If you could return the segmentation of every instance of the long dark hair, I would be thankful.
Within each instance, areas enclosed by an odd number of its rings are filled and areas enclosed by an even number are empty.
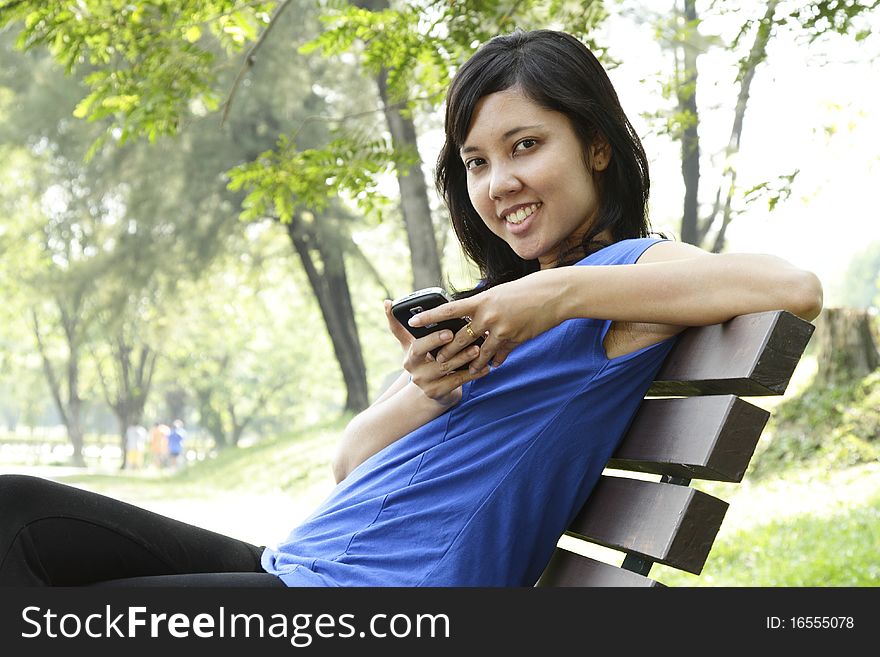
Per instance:
[[[560,253],[559,265],[570,264],[608,244],[596,240],[597,235],[607,230],[613,242],[628,238],[645,237],[650,233],[647,210],[649,191],[648,161],[638,136],[623,110],[607,73],[591,51],[572,35],[552,30],[517,31],[511,34],[494,37],[481,46],[456,74],[447,93],[445,121],[445,141],[437,161],[435,183],[449,210],[453,227],[465,253],[479,268],[482,279],[481,290],[516,279],[539,269],[538,260],[527,261],[517,256],[507,243],[489,230],[475,210],[468,195],[465,169],[459,151],[469,130],[475,108],[481,97],[516,86],[530,99],[544,108],[562,113],[570,120],[586,154],[597,139],[606,139],[611,148],[610,162],[604,171],[594,173],[599,194],[599,206],[596,218],[576,252]],[[456,293],[456,297],[467,296],[477,290]]]

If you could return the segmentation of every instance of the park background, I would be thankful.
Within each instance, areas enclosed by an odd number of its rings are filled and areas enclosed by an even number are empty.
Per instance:
[[[604,63],[651,160],[653,228],[710,250],[774,253],[820,276],[826,303],[816,333],[783,398],[748,400],[775,411],[743,484],[707,486],[732,505],[701,578],[654,569],[651,575],[673,585],[788,586],[876,586],[880,581],[880,375],[876,347],[880,298],[880,223],[875,203],[880,137],[880,7],[851,1],[722,3],[685,1],[527,2],[330,2],[142,1],[86,0],[52,3],[0,0],[0,472],[31,472],[101,492],[256,543],[275,544],[333,488],[329,460],[348,418],[375,398],[400,367],[400,349],[387,330],[381,301],[430,285],[464,288],[476,275],[461,255],[431,182],[442,133],[442,94],[455,67],[489,36],[519,28],[563,28],[585,39]],[[173,470],[125,464],[124,430],[179,418],[188,429],[183,466]]]

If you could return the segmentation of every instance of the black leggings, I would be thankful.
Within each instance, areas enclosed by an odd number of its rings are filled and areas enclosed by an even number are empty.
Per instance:
[[[18,475],[0,475],[0,586],[248,586],[285,586],[279,578],[264,571],[259,563],[263,548],[157,514],[115,499],[37,477]]]

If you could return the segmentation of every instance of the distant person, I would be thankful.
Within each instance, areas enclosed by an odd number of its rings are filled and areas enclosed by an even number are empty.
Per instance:
[[[187,433],[182,420],[176,419],[173,423],[167,438],[167,445],[168,463],[169,467],[174,468],[178,467],[179,463],[180,455],[182,451],[182,445],[186,438]]]
[[[148,436],[147,430],[139,424],[128,426],[125,436],[126,442],[125,469],[138,470],[142,468],[144,464],[144,452],[146,447]]]
[[[155,422],[150,430],[149,443],[150,457],[153,464],[157,469],[163,469],[167,464],[167,450],[168,436],[170,432],[170,427],[163,423]]]

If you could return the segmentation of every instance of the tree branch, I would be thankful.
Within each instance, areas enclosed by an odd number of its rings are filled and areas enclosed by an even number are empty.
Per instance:
[[[95,367],[104,397],[105,401],[110,408],[117,412],[119,409],[117,405],[113,400],[111,395],[109,386],[107,382],[102,364],[102,360],[97,355],[94,350],[91,350],[92,356],[95,363]]]
[[[431,99],[431,95],[426,95],[410,99],[406,99],[390,104],[377,107],[373,109],[340,116],[332,116],[317,114],[308,116],[303,119],[291,135],[291,140],[294,142],[296,137],[309,121],[323,121],[328,122],[341,123],[350,119],[366,116],[380,112],[384,112],[390,109],[398,109],[404,107],[412,102]]]
[[[220,124],[222,128],[229,114],[230,107],[245,74],[253,67],[256,51],[262,46],[281,14],[291,2],[291,0],[284,0],[276,9],[266,28],[246,54],[243,62],[236,76],[227,98],[223,105]]]
[[[60,386],[49,358],[42,336],[36,309],[32,308],[31,311],[33,328],[38,348],[43,364],[44,372],[47,378],[47,382],[56,405],[58,411],[61,416],[65,426],[69,426],[67,410],[61,397]]]
[[[0,7],[0,11],[6,11],[14,8],[19,5],[24,4],[25,0],[12,0],[1,6]]]
[[[750,88],[757,66],[767,58],[767,46],[775,23],[774,16],[779,0],[769,0],[763,19],[760,21],[755,38],[749,54],[743,62],[741,83],[736,105],[734,119],[728,144],[725,151],[725,166],[716,196],[716,203],[712,214],[698,226],[698,245],[705,238],[717,216],[722,187],[728,179],[725,218],[728,224],[730,220],[729,204],[733,194],[736,176],[731,163],[731,158],[739,151],[744,118],[750,94]],[[717,239],[713,249],[720,249],[722,245]],[[720,236],[723,240],[723,231]]]

